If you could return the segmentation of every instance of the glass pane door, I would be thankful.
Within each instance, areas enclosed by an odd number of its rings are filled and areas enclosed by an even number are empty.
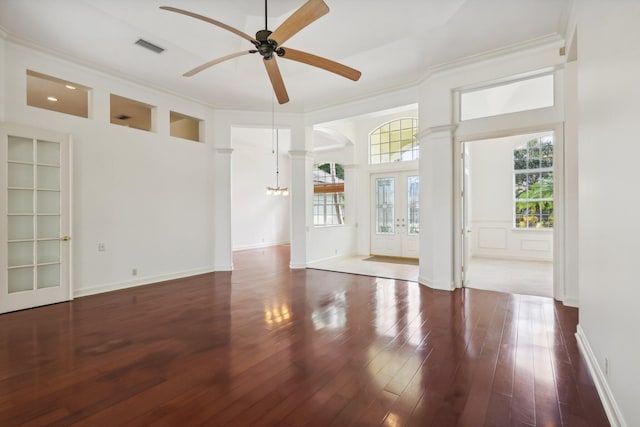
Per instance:
[[[395,179],[391,177],[376,178],[376,234],[392,234],[395,232],[394,225],[394,219],[395,213],[394,209],[395,205],[395,193],[394,189]]]
[[[8,240],[8,294],[38,289],[60,286],[60,266],[61,262],[60,243],[60,220],[61,216],[60,205],[61,152],[60,143],[19,137],[8,136],[8,204],[7,208]]]
[[[407,176],[407,204],[408,228],[407,233],[410,235],[419,235],[419,223],[420,225],[419,216],[419,176]]]

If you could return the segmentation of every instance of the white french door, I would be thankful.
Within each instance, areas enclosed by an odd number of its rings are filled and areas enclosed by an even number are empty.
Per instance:
[[[372,217],[371,246],[370,251],[372,255],[378,255],[413,258],[419,258],[419,180],[418,171],[410,172],[379,174],[372,175],[371,179],[372,197]]]
[[[0,225],[2,240],[0,251],[0,313],[59,302],[71,299],[70,269],[71,250],[70,239],[70,196],[69,139],[66,135],[14,125],[2,124],[0,128],[0,189],[2,193],[2,203],[0,207]]]

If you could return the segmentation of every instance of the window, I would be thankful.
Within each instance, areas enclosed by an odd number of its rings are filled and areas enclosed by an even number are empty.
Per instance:
[[[26,71],[27,81],[27,105],[35,107],[77,116],[85,118],[88,118],[88,112],[89,88],[78,84],[29,70]]]
[[[515,209],[514,222],[514,228],[552,228],[554,220],[553,207],[554,209],[553,192],[554,177],[553,172],[553,138],[551,134],[530,140],[523,146],[515,149],[513,154],[514,166]]]
[[[415,136],[418,131],[418,120],[414,118],[403,118],[386,123],[373,131],[369,136],[370,152],[370,164],[377,164],[393,162],[416,160],[419,158],[419,147]]]
[[[419,188],[419,176],[409,176],[407,179],[407,191],[408,225],[407,223],[408,229],[407,231],[409,235],[419,235]]]
[[[127,127],[148,131],[152,131],[152,112],[153,106],[137,101],[112,94],[110,96],[110,109],[111,123]]]
[[[490,87],[463,92],[460,96],[460,120],[466,120],[475,119],[554,106],[554,77],[552,73]]]
[[[200,142],[200,124],[201,120],[185,115],[172,111],[170,113],[170,136],[176,137],[190,140]]]
[[[317,164],[314,169],[314,189],[313,206],[314,226],[344,225],[344,207],[345,203],[344,188],[344,169],[342,165],[334,163]]]

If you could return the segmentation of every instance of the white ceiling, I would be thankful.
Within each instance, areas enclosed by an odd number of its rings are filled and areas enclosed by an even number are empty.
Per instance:
[[[272,100],[272,89],[259,55],[246,55],[217,65],[191,78],[182,77],[183,73],[209,60],[253,47],[248,41],[215,26],[189,17],[158,9],[163,5],[189,10],[216,19],[252,35],[264,26],[264,1],[258,0],[0,0],[0,27],[13,38],[24,40],[140,82],[164,88],[218,107],[270,110]],[[428,68],[461,58],[549,35],[563,34],[573,0],[325,0],[331,11],[287,41],[284,45],[331,59],[360,70],[363,76],[357,83],[325,71],[284,59],[278,61],[291,100],[281,111],[309,111],[414,84],[422,78]],[[269,29],[273,30],[306,0],[271,0],[269,7]],[[160,56],[134,44],[140,37],[167,49]]]

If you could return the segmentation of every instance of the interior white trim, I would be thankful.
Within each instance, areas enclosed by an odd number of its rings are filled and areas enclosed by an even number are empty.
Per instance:
[[[284,241],[282,242],[270,242],[260,243],[245,245],[241,245],[232,247],[232,252],[238,251],[263,248],[277,246],[290,244],[290,242],[288,241]]]
[[[546,49],[550,46],[557,45],[559,48],[564,46],[564,38],[556,34],[551,34],[519,43],[469,56],[440,65],[437,65],[430,68],[419,83],[419,85],[434,75],[443,75],[449,72],[458,72],[468,67],[476,66],[480,63],[512,55],[518,56],[523,55],[529,55],[531,50],[540,49]]]
[[[616,402],[612,392],[607,382],[604,374],[600,368],[596,357],[584,332],[580,325],[578,325],[576,334],[575,334],[579,348],[587,363],[588,368],[596,387],[609,421],[612,427],[626,427],[628,426]]]
[[[446,291],[450,292],[456,290],[455,286],[453,282],[448,283],[444,282],[436,282],[431,279],[424,276],[418,276],[418,283],[421,285],[427,286],[432,289]]]
[[[458,124],[449,124],[445,125],[429,127],[419,132],[415,135],[418,140],[421,141],[431,134],[436,133],[449,133],[453,134],[457,130]]]
[[[74,297],[80,297],[129,288],[146,285],[155,284],[165,281],[193,276],[220,271],[215,268],[201,268],[182,272],[153,276],[126,281],[118,282],[80,289],[74,290]]]

